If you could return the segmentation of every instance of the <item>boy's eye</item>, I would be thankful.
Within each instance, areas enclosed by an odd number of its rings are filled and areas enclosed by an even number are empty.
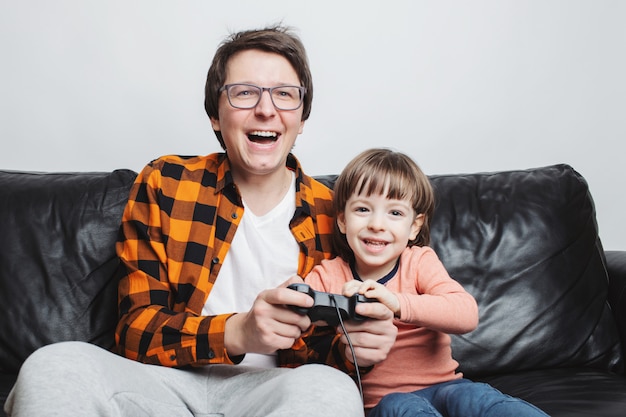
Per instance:
[[[357,207],[355,210],[355,211],[360,213],[369,211],[366,209],[368,208],[362,207]]]

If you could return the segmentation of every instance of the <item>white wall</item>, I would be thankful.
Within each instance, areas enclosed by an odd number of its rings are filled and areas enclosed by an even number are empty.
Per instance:
[[[356,152],[372,146],[388,146],[410,153],[428,174],[486,171],[535,167],[564,162],[570,164],[587,178],[596,203],[601,236],[606,249],[625,249],[626,176],[623,169],[626,123],[626,2],[605,0],[341,1],[250,0],[246,1],[165,0],[0,0],[0,169],[51,171],[107,170],[122,167],[140,170],[147,161],[166,153],[203,154],[219,150],[203,108],[203,81],[215,48],[230,30],[257,27],[280,21],[297,28],[309,52],[316,88],[312,115],[294,151],[310,174],[337,173]]]

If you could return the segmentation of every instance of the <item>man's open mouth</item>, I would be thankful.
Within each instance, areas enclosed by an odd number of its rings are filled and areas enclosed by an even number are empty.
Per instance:
[[[270,131],[253,131],[247,134],[249,140],[258,143],[268,143],[276,141],[278,138],[278,133]]]

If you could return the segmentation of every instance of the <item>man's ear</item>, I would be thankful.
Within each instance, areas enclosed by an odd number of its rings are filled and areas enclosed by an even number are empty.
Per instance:
[[[424,223],[425,219],[425,214],[422,213],[417,215],[411,225],[411,232],[409,238],[410,242],[416,239]]]
[[[219,119],[218,119],[211,117],[210,118],[211,123],[213,131],[221,131]]]
[[[339,229],[341,233],[345,234],[346,232],[345,220],[345,216],[344,212],[341,212],[337,214],[336,221]]]

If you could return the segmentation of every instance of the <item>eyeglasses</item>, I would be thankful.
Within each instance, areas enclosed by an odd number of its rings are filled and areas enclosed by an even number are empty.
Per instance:
[[[281,110],[297,110],[302,104],[304,95],[306,92],[306,88],[302,86],[291,86],[291,85],[271,87],[261,87],[251,84],[239,83],[223,85],[218,91],[220,93],[225,90],[227,93],[228,101],[232,107],[240,109],[250,109],[257,106],[264,91],[268,91],[272,102],[276,109]]]

